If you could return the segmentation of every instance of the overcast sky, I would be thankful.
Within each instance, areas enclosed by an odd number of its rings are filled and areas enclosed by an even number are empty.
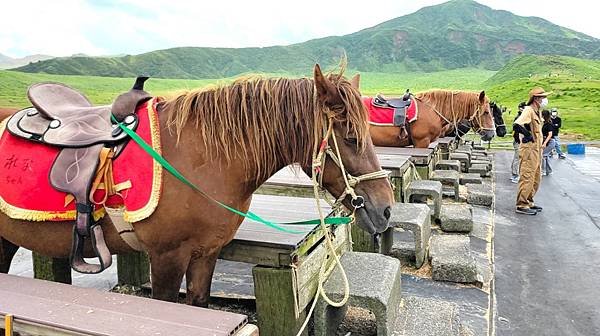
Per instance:
[[[380,0],[355,2],[363,5],[355,5],[351,0],[267,0],[222,0],[212,1],[192,0],[188,1],[166,0],[38,0],[5,0],[1,6],[2,14],[0,21],[0,53],[13,57],[21,57],[33,54],[46,54],[56,56],[66,56],[78,53],[94,55],[137,54],[158,49],[186,46],[211,47],[239,47],[284,45],[332,35],[345,35],[415,11],[422,7],[446,2],[442,0]],[[507,10],[521,16],[538,16],[560,25],[600,38],[599,2],[591,0],[547,0],[541,1],[513,0],[480,0],[479,2],[496,9]]]

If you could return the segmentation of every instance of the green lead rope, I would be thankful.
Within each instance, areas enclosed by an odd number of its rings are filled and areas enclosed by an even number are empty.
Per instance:
[[[316,225],[320,223],[320,219],[281,223],[276,223],[262,219],[260,216],[249,211],[245,213],[229,206],[211,197],[187,179],[138,135],[121,123],[117,125],[128,135],[145,151],[171,174],[179,180],[201,194],[206,198],[231,212],[241,216],[283,232],[299,234],[305,232],[301,231],[293,230],[280,226],[283,225]],[[328,217],[324,219],[326,224],[335,225],[341,225],[348,224],[353,220],[349,217]],[[117,122],[113,115],[112,117],[113,122]]]

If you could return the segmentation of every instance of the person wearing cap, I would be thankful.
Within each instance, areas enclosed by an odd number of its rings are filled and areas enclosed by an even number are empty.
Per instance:
[[[513,145],[514,153],[512,162],[511,167],[511,182],[516,184],[519,180],[519,153],[518,149],[520,144],[519,133],[513,130]],[[526,102],[521,102],[518,106],[518,111],[514,121],[521,115],[523,110],[526,105]]]
[[[538,212],[542,211],[542,207],[534,204],[534,197],[539,187],[541,178],[542,138],[542,124],[540,112],[548,103],[548,94],[542,87],[535,87],[529,93],[529,100],[521,115],[515,121],[512,128],[519,133],[519,171],[520,175],[516,205],[516,212],[520,214],[534,215]]]
[[[558,116],[558,112],[557,108],[552,108],[551,111],[551,120],[553,127],[553,132],[554,148],[556,152],[560,159],[564,159],[566,158],[565,154],[561,151],[560,144],[560,140],[558,136],[559,134],[559,129],[560,129],[562,125],[562,121],[560,117]]]

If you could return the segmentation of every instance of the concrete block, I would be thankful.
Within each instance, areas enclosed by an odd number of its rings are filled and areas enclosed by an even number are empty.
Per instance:
[[[397,320],[401,302],[401,273],[399,260],[394,258],[375,253],[353,252],[346,252],[341,258],[341,263],[349,280],[350,292],[348,303],[343,307],[338,308],[330,306],[322,300],[318,301],[314,315],[314,323],[315,335],[334,335],[347,310],[348,306],[358,307],[370,310],[375,315],[377,328],[377,335],[392,335]],[[333,300],[338,301],[343,297],[344,286],[340,269],[336,267],[324,285],[325,294]]]
[[[461,165],[460,161],[456,160],[440,160],[436,165],[436,169],[439,170],[454,170],[460,172],[461,168]]]
[[[473,167],[475,165],[482,165],[486,166],[487,170],[490,171],[492,170],[492,162],[488,160],[484,160],[472,159],[471,162],[471,167]]]
[[[425,204],[397,203],[392,206],[392,210],[389,225],[393,228],[401,228],[413,233],[415,246],[415,265],[418,269],[424,264],[427,256],[429,245],[431,226],[430,208]],[[392,244],[384,243],[382,249],[383,254],[390,254],[392,249]],[[392,235],[393,240],[393,232],[386,232],[385,235]],[[389,237],[384,237],[383,242],[388,241]]]
[[[478,281],[477,271],[475,261],[471,254],[470,245],[470,237],[462,235],[438,235],[431,238],[431,251],[432,279],[438,281],[446,281],[462,283],[473,283]]]
[[[482,179],[479,173],[462,173],[460,176],[460,184],[463,185],[470,184],[468,183],[475,184],[482,184]]]
[[[460,311],[458,305],[454,303],[437,299],[426,298],[411,296],[403,299],[403,304],[396,327],[396,331],[393,335],[402,336],[457,336],[461,335]]]
[[[459,194],[459,189],[460,173],[456,171],[452,170],[435,170],[431,175],[430,179],[432,180],[441,182],[443,186],[449,187],[453,190],[455,199],[458,200]]]
[[[468,170],[469,173],[476,173],[480,174],[481,177],[486,177],[488,174],[488,170],[487,165],[481,164],[473,164]]]
[[[467,203],[475,205],[491,206],[493,201],[493,191],[491,186],[483,184],[467,184]]]
[[[437,181],[425,180],[416,180],[411,182],[407,188],[405,196],[405,203],[423,203],[423,198],[430,198],[432,201],[431,207],[433,217],[437,219],[440,215],[442,199],[442,186],[441,182]]]
[[[465,153],[455,152],[450,154],[449,159],[452,160],[457,160],[461,162],[461,171],[466,172],[467,172],[468,167],[470,167],[470,159],[469,155]]]
[[[473,228],[473,219],[472,210],[471,206],[463,204],[443,204],[440,217],[440,226],[443,231],[450,232],[470,232]]]

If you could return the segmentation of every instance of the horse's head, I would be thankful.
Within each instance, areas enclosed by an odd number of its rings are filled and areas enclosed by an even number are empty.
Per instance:
[[[499,105],[494,102],[490,102],[490,106],[491,108],[494,121],[496,128],[496,135],[500,137],[504,137],[507,133],[503,118],[503,113],[502,109]]]
[[[482,141],[490,141],[494,137],[496,129],[495,128],[494,119],[491,110],[488,97],[485,95],[485,91],[481,91],[478,98],[477,110],[472,118],[473,130],[480,134]]]
[[[391,206],[394,200],[390,182],[382,171],[371,140],[368,131],[367,113],[363,104],[358,90],[359,80],[358,74],[350,82],[340,75],[323,76],[320,68],[317,64],[314,69],[314,78],[316,93],[317,110],[324,115],[316,117],[325,120],[325,130],[331,125],[332,132],[327,143],[320,143],[324,137],[319,126],[316,130],[316,145],[329,146],[329,155],[324,155],[322,159],[322,170],[321,174],[322,184],[331,194],[337,198],[343,197],[342,202],[348,209],[354,209],[358,224],[365,230],[371,234],[380,233],[386,230],[391,213]],[[338,155],[338,148],[340,164],[336,163]],[[352,187],[353,191],[348,190],[348,186]]]

